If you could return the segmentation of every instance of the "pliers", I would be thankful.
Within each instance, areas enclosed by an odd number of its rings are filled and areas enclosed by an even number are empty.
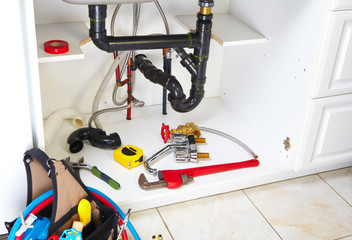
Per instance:
[[[85,169],[90,170],[92,174],[99,178],[108,184],[113,188],[117,190],[118,189],[120,188],[120,184],[116,181],[104,173],[99,170],[96,166],[92,166],[83,162],[83,158],[82,158],[78,161],[80,162],[73,162],[65,160],[71,168],[75,170],[80,169]]]
[[[192,168],[175,170],[164,170],[158,171],[157,176],[158,174],[159,181],[153,182],[148,182],[144,174],[140,174],[138,182],[140,187],[145,190],[157,188],[165,187],[170,189],[177,188],[193,180],[194,177],[216,173],[237,169],[241,168],[254,167],[259,166],[259,160],[255,159],[251,159],[246,161],[223,164]]]

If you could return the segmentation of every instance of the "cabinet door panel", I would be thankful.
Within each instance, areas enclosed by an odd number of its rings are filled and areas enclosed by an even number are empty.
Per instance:
[[[332,1],[332,4],[331,9],[334,10],[343,10],[352,9],[352,0],[336,0]]]
[[[330,13],[330,19],[324,42],[322,46],[321,54],[319,59],[317,72],[315,76],[315,85],[313,89],[312,96],[313,98],[337,95],[339,94],[352,93],[352,11],[344,11],[340,12],[334,12]]]
[[[307,168],[314,166],[330,165],[350,161],[352,166],[352,94],[340,96],[317,99],[311,99],[309,105],[309,111],[307,116],[310,120],[306,128],[305,137],[302,142],[302,167]]]

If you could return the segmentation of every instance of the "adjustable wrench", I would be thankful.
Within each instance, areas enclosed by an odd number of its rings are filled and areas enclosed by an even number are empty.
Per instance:
[[[158,175],[159,181],[153,182],[148,182],[144,174],[142,173],[139,178],[138,182],[141,188],[146,190],[155,188],[166,187],[170,189],[177,188],[193,180],[194,177],[216,173],[243,168],[251,167],[255,167],[259,165],[259,161],[256,159],[252,159],[246,161],[208,166],[191,168],[186,169],[172,170],[164,170],[158,171]]]

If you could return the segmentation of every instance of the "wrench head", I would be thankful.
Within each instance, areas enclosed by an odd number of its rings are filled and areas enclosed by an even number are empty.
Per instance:
[[[167,184],[164,180],[160,180],[155,182],[148,182],[148,181],[143,173],[141,173],[139,177],[139,178],[138,182],[140,187],[145,190],[155,189],[159,188],[163,188],[167,186]]]

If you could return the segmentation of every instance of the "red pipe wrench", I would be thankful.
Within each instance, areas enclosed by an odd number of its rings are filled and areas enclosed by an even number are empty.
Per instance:
[[[259,165],[259,160],[255,159],[251,159],[246,161],[208,166],[191,168],[186,169],[172,170],[164,170],[158,171],[158,175],[159,181],[153,182],[148,182],[144,174],[142,173],[139,178],[139,184],[141,188],[146,190],[155,188],[166,187],[171,189],[179,187],[193,180],[194,177],[216,173],[232,170],[243,168],[251,167],[255,167]]]

